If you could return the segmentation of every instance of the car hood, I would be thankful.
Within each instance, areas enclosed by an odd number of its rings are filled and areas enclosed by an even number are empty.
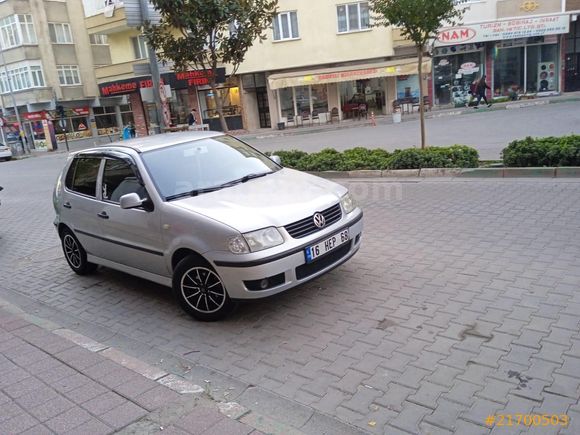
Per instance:
[[[272,174],[217,191],[204,194],[194,197],[180,199],[171,202],[171,204],[206,216],[221,222],[243,233],[271,226],[281,227],[314,214],[327,208],[339,202],[340,197],[347,192],[346,188],[331,181],[294,170],[285,168]]]

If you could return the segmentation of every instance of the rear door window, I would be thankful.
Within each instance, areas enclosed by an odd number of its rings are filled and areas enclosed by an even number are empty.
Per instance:
[[[88,157],[84,158],[80,158],[76,159],[76,165],[74,161],[67,175],[67,183],[69,180],[70,170],[74,170],[74,175],[72,175],[72,184],[70,189],[75,192],[92,197],[96,197],[96,191],[97,181],[101,159],[93,157]]]

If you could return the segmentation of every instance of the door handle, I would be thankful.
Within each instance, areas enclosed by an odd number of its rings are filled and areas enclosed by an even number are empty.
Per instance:
[[[103,219],[109,219],[109,215],[104,211],[103,211],[99,213],[98,212],[97,216]]]
[[[69,209],[73,208],[72,207],[70,203],[71,202],[66,201],[68,202],[63,203],[63,207]]]

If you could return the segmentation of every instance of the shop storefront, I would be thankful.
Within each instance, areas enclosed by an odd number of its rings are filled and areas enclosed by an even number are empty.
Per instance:
[[[105,98],[127,96],[127,104],[119,104],[94,108],[95,120],[99,134],[117,134],[130,122],[134,124],[139,135],[147,134],[156,123],[156,107],[154,101],[151,77],[145,76],[99,84],[100,95]],[[191,71],[162,74],[160,92],[164,121],[167,126],[174,126],[187,125],[187,117],[192,107],[196,107],[199,101],[198,110],[202,117],[203,122],[210,124],[210,129],[221,130],[215,109],[216,105],[213,93],[207,91],[212,71]],[[220,86],[221,99],[226,102],[227,116],[236,118],[232,123],[236,129],[241,122],[241,108],[239,102],[239,89],[237,100],[235,96],[236,87],[225,86],[226,77],[224,68],[218,68],[216,79]]]
[[[475,79],[480,77],[485,71],[485,46],[482,42],[477,44],[464,44],[457,46],[435,48],[433,51],[433,74],[434,104],[443,106],[447,105],[462,106],[468,101],[470,85]]]
[[[57,118],[57,113],[53,111],[28,112],[21,114],[21,118],[25,135],[30,145],[37,149],[47,148],[47,133],[53,135],[52,141],[60,143],[65,141],[64,133],[59,133],[66,128],[67,134],[67,139],[70,140],[92,137],[92,134],[89,122],[89,106],[74,108],[65,108],[65,117],[62,119]]]
[[[546,36],[520,39],[500,42],[496,44],[496,52],[493,73],[493,96],[506,96],[529,93],[551,94],[559,92],[560,48],[557,35]]]
[[[243,129],[242,112],[242,107],[240,99],[240,92],[238,86],[224,86],[217,88],[217,96],[207,85],[198,89],[198,93],[200,112],[202,115],[203,123],[209,125],[210,130],[218,131],[222,130],[218,112],[216,98],[221,99],[223,113],[229,130],[238,130]]]
[[[268,77],[269,87],[275,94],[274,101],[270,101],[272,119],[276,119],[287,125],[328,121],[334,116],[344,119],[359,116],[361,112],[389,113],[392,101],[396,99],[396,77],[401,77],[402,82],[417,74],[417,59],[401,59],[391,61],[369,64],[272,74]],[[430,74],[431,61],[424,61],[423,66],[425,73]],[[411,92],[418,92],[418,77],[417,84]]]
[[[569,31],[569,15],[561,15],[519,18],[442,29],[437,37],[433,54],[433,89],[435,104],[460,106],[466,103],[470,83],[485,74],[491,89],[490,96],[516,99],[524,94],[537,96],[550,95],[561,91],[561,74],[560,61],[562,49],[560,42],[561,35]]]

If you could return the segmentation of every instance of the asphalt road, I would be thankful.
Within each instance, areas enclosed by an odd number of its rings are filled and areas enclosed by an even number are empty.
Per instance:
[[[332,421],[349,422],[359,433],[396,434],[485,434],[506,433],[580,434],[580,192],[578,179],[514,180],[497,179],[483,180],[408,179],[405,183],[349,180],[348,185],[366,213],[362,250],[349,262],[320,278],[271,299],[245,304],[229,319],[215,323],[197,323],[182,312],[165,287],[103,268],[93,275],[78,277],[66,266],[53,225],[51,189],[66,155],[56,154],[0,164],[1,205],[0,210],[0,296],[29,311],[207,387],[217,400],[238,402],[263,414],[274,413],[286,423],[302,429],[314,409]],[[569,426],[493,428],[485,423],[488,415],[567,415]]]
[[[456,144],[473,146],[479,151],[481,159],[490,160],[499,159],[501,151],[510,141],[528,136],[557,136],[580,132],[580,101],[570,101],[550,104],[506,110],[502,107],[487,109],[464,109],[465,114],[428,112],[428,116],[435,116],[426,120],[427,143],[432,146],[446,146]],[[342,150],[358,146],[374,148],[383,148],[389,150],[420,146],[419,120],[415,118],[398,124],[380,124],[376,127],[367,126],[329,131],[273,137],[265,132],[262,137],[246,139],[249,143],[264,151],[298,149],[310,152],[318,151],[328,147]]]

